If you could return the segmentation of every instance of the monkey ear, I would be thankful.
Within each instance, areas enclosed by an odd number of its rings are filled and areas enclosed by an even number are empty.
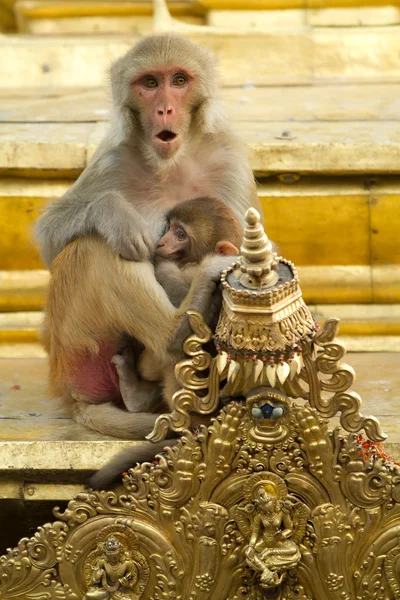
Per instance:
[[[239,254],[238,250],[231,242],[227,241],[219,241],[216,245],[215,252],[222,255],[229,256],[235,256]]]

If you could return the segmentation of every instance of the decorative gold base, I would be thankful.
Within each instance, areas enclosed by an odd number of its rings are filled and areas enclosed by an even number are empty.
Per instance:
[[[155,463],[138,466],[124,476],[124,493],[119,496],[112,492],[91,492],[80,494],[70,502],[65,512],[54,511],[58,521],[41,527],[33,538],[20,540],[19,546],[0,559],[0,598],[77,600],[83,598],[211,600],[263,599],[266,588],[272,598],[311,600],[396,599],[400,593],[400,468],[382,454],[378,444],[368,448],[361,437],[353,434],[344,436],[342,430],[329,431],[326,421],[310,405],[288,400],[285,406],[284,435],[277,433],[278,441],[273,442],[270,432],[252,416],[252,401],[230,403],[208,429],[203,427],[197,435],[185,432],[176,447],[159,456]],[[264,497],[272,499],[273,509],[268,512],[262,502]],[[270,392],[265,390],[264,401],[268,401]],[[111,551],[115,545],[118,551],[115,557]]]

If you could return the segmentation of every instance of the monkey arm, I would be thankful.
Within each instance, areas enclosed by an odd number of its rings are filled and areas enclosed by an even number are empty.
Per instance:
[[[219,303],[215,295],[217,285],[222,271],[230,266],[234,261],[231,256],[208,256],[202,262],[197,274],[193,280],[188,293],[185,299],[182,303],[178,311],[179,319],[168,346],[168,351],[175,353],[181,351],[183,342],[191,333],[189,322],[186,313],[189,310],[194,310],[212,319]]]
[[[124,150],[118,147],[102,154],[90,164],[68,191],[60,198],[51,204],[37,222],[35,232],[35,237],[40,246],[43,260],[49,267],[54,259],[70,241],[86,234],[97,233],[103,237],[116,253],[129,260],[148,259],[154,248],[154,242],[146,222],[132,203],[128,201],[121,190],[124,179],[122,168],[124,161]]]
[[[116,253],[129,260],[135,260],[148,259],[154,247],[154,243],[145,221],[134,207],[126,201],[119,192],[110,192],[90,202],[79,202],[78,198],[67,192],[65,196],[50,205],[47,210],[39,219],[36,226],[36,238],[41,247],[42,258],[49,267],[54,259],[70,241],[86,234],[96,232],[102,236]]]
[[[87,225],[90,231],[96,231],[103,237],[116,253],[125,259],[137,261],[149,259],[154,249],[154,242],[147,224],[136,208],[132,204],[128,203],[121,193],[111,192],[104,195],[89,205],[87,215]]]
[[[67,244],[73,239],[82,235],[86,232],[86,223],[85,214],[88,206],[80,203],[80,206],[69,191],[62,198],[54,202],[48,206],[46,211],[38,220],[35,227],[35,240],[40,244],[42,258],[45,264],[49,267],[53,261]]]
[[[181,270],[176,263],[166,260],[162,260],[157,262],[156,261],[155,270],[156,279],[164,289],[173,305],[178,308],[185,298],[190,288],[190,286],[194,276],[193,269],[190,269],[190,273],[187,272],[187,269]],[[198,266],[194,267],[195,271],[198,271]]]

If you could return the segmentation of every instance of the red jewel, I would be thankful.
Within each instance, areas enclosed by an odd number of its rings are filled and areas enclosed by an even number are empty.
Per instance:
[[[219,351],[221,350],[221,346],[220,345],[216,345],[216,350]]]
[[[295,355],[293,354],[291,354],[291,359],[294,359]]]
[[[272,357],[269,361],[270,365],[273,366],[275,362],[273,358]]]
[[[257,359],[257,355],[253,355],[251,358],[251,360],[255,362]]]
[[[227,360],[228,361],[230,361],[232,357],[228,355]]]
[[[284,356],[282,355],[279,356],[279,360],[281,363],[284,359]]]
[[[298,353],[302,353],[302,348],[299,346],[298,345],[297,351]]]
[[[245,360],[248,361],[250,357],[247,353],[244,357]]]
[[[263,356],[262,358],[262,362],[265,363],[267,362],[267,357]]]

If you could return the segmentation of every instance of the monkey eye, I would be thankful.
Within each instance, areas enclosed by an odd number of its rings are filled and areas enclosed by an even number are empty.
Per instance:
[[[152,89],[157,87],[158,85],[157,79],[153,77],[147,77],[142,80],[142,85],[147,88]]]
[[[187,82],[188,81],[187,76],[181,73],[179,73],[175,75],[172,80],[172,85],[177,86],[175,87],[180,87],[184,86]]]
[[[179,229],[176,229],[175,234],[176,238],[180,241],[183,241],[187,239],[187,235],[185,231],[181,228],[177,228]]]

